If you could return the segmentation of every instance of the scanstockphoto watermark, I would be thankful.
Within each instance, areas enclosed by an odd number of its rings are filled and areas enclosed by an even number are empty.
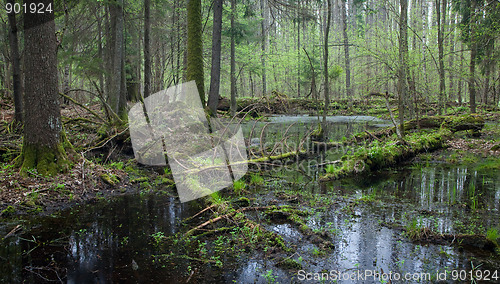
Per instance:
[[[145,98],[143,102],[135,104],[130,110],[128,115],[131,140],[136,160],[141,164],[157,166],[166,166],[168,160],[181,202],[187,202],[210,194],[232,185],[234,181],[239,179],[247,172],[248,164],[246,148],[241,127],[213,118],[207,119],[199,95],[195,82],[190,82],[174,86]]]
[[[352,270],[343,272],[335,270],[331,270],[327,272],[310,272],[303,270],[298,270],[297,276],[299,281],[372,281],[382,283],[387,283],[391,281],[415,281],[422,282],[431,280],[431,273],[426,273],[422,272],[418,273],[399,273],[390,271],[387,273],[375,270]]]

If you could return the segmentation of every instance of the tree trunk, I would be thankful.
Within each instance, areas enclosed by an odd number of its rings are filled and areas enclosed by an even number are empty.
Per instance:
[[[459,81],[458,80],[457,95],[457,99],[459,104],[461,105],[463,100],[462,99],[462,91],[463,81],[461,77]],[[460,65],[459,70],[463,70],[463,65],[465,60],[463,52],[464,47],[463,43],[461,43],[460,48]]]
[[[485,58],[483,59],[484,65],[484,74],[485,80],[484,84],[483,97],[482,101],[485,106],[489,104],[488,96],[490,89],[490,78],[494,60],[492,59],[493,55],[494,45],[494,39],[490,38],[489,37],[488,43],[485,47]]]
[[[346,83],[345,81],[346,87],[346,93],[349,100],[353,99],[352,94],[350,78],[351,79],[350,61],[349,48],[349,42],[347,30],[347,11],[346,2],[348,1],[342,0],[341,0],[342,10],[341,8],[342,14],[342,19],[343,25],[342,23],[343,31],[344,56],[345,62],[345,69]]]
[[[260,0],[262,17],[263,18],[261,27],[262,45],[261,47],[262,51],[261,61],[262,67],[262,96],[265,96],[267,92],[267,84],[266,69],[267,51],[268,41],[269,19],[269,15],[266,0]]]
[[[105,62],[103,48],[103,37],[102,22],[101,11],[101,7],[98,7],[96,11],[97,24],[98,42],[98,56],[101,61],[99,64],[100,69],[104,71],[104,65],[103,63]],[[104,72],[100,72],[99,75],[99,84],[100,92],[104,92]]]
[[[187,0],[187,24],[188,22],[187,31],[187,76],[187,81],[195,80],[198,89],[201,102],[204,107],[205,103],[204,82],[203,57],[202,35],[201,10],[201,0]]]
[[[329,84],[328,61],[328,53],[329,49],[328,44],[329,35],[331,19],[331,11],[332,9],[331,0],[327,0],[327,15],[325,31],[324,46],[324,78],[325,82],[324,95],[325,103],[323,115],[323,120],[325,123],[327,114],[329,107],[329,100],[330,102],[329,93]]]
[[[455,52],[455,41],[454,43],[455,37],[455,19],[451,14],[450,16],[450,25],[449,23],[450,31],[450,37],[449,41],[450,45],[450,49],[449,53],[450,55],[448,59],[449,70],[453,70],[454,58],[456,58],[454,54]],[[448,100],[455,100],[454,96],[451,94],[454,94],[454,77],[452,72],[448,72],[449,84],[448,90],[449,96]]]
[[[439,72],[439,81],[440,79],[439,87],[438,110],[439,114],[442,114],[444,110],[445,96],[446,96],[445,89],[445,81],[444,58],[444,51],[443,44],[445,15],[446,13],[446,0],[443,0],[443,3],[441,3],[441,0],[435,0],[437,20],[438,32],[438,50]]]
[[[475,29],[475,19],[474,21],[475,16],[473,14],[470,21],[470,39],[471,43],[470,44],[471,52],[470,56],[469,77],[468,83],[469,87],[469,91],[470,101],[469,101],[471,113],[476,113],[476,97],[475,74],[475,69],[477,53],[477,47]],[[471,7],[472,13],[475,13],[475,7]]]
[[[111,63],[110,69],[112,76],[108,76],[110,81],[109,86],[108,103],[113,111],[118,115],[122,112],[121,107],[124,104],[119,101],[123,94],[121,93],[125,91],[122,87],[122,77],[124,64],[122,64],[124,53],[124,30],[123,7],[123,0],[116,0],[110,3],[111,33],[111,40],[110,44],[111,50]]]
[[[62,142],[62,127],[58,92],[57,49],[54,14],[46,11],[45,13],[26,13],[24,18],[25,40],[25,52],[30,56],[25,56],[24,60],[26,73],[25,78],[26,82],[25,103],[24,139],[21,157],[18,161],[23,163],[20,171],[24,172],[29,169],[37,169],[38,173],[44,175],[53,175],[66,168],[67,157]],[[27,0],[26,5],[41,3],[54,7],[53,0]]]
[[[407,30],[407,22],[408,0],[400,0],[400,5],[401,9],[399,23],[400,30],[399,41],[399,54],[398,95],[398,99],[399,119],[401,130],[401,135],[404,136],[404,131],[403,127],[404,123],[404,101],[407,94],[407,76],[406,72],[407,70],[406,65],[408,57]]]
[[[237,0],[231,0],[231,36],[230,59],[230,82],[231,104],[231,108],[230,106],[232,116],[235,116],[236,112],[236,84],[235,71],[236,73],[235,64],[235,26],[234,19],[236,11],[236,6],[235,1]]]
[[[144,98],[146,98],[150,95],[151,79],[151,66],[150,45],[150,28],[151,24],[150,19],[150,0],[144,0]]]
[[[220,69],[221,51],[221,40],[222,24],[222,20],[223,0],[214,0],[214,16],[213,23],[212,46],[212,55],[211,78],[210,87],[208,101],[208,106],[212,113],[212,115],[216,115],[217,107],[219,99],[220,79],[220,75],[221,67]]]
[[[16,14],[12,12],[8,14],[9,27],[10,25],[9,34],[9,42],[11,53],[12,76],[13,82],[13,91],[15,111],[15,115],[14,117],[15,121],[22,123],[23,121],[23,105],[22,101],[23,97],[23,93],[21,81],[21,75],[20,60],[17,30]],[[12,5],[16,2],[13,0],[8,0],[7,3],[11,3]]]

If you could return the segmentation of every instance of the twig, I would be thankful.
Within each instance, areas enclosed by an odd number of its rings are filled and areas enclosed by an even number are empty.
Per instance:
[[[209,210],[215,207],[218,204],[214,204],[202,210],[194,215],[190,217],[183,221],[186,221],[194,218],[207,211],[208,210]]]
[[[22,225],[18,225],[10,231],[7,235],[5,235],[3,239],[5,239],[9,237],[17,232],[22,229]]]
[[[365,129],[365,133],[366,133],[374,139],[380,142],[382,142],[382,140],[377,137],[373,134],[366,130]]]
[[[59,95],[69,100],[76,105],[77,105],[83,108],[93,115],[94,116],[100,120],[107,124],[108,122],[102,118],[95,112],[89,108],[82,104],[78,102],[74,99],[67,95],[63,93],[59,93]]]
[[[126,132],[129,128],[130,127],[126,127],[122,132],[116,134],[111,137],[101,145],[98,146],[90,149],[88,149],[82,153],[84,154],[90,151],[98,149],[103,147],[109,142],[116,137]]]

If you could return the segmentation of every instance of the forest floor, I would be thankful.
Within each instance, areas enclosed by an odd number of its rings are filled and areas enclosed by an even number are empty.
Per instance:
[[[168,170],[138,165],[133,159],[130,142],[105,140],[116,135],[117,130],[103,134],[99,121],[87,110],[71,104],[63,107],[62,116],[69,139],[80,156],[77,161],[72,161],[73,166],[69,172],[52,177],[44,177],[30,170],[27,177],[20,176],[19,169],[13,167],[13,161],[20,152],[22,141],[22,130],[16,129],[11,122],[13,117],[13,103],[5,99],[0,106],[0,132],[2,136],[0,143],[0,218],[12,217],[16,218],[23,215],[46,214],[78,204],[114,195],[123,194],[162,185],[170,194],[174,194],[172,177]],[[479,138],[469,139],[466,134],[459,136],[450,141],[448,150],[455,151],[453,155],[447,157],[447,162],[460,162],[476,159],[469,157],[471,153],[485,157],[498,156],[500,132],[497,124],[492,126],[487,125]],[[298,113],[314,114],[318,106],[322,108],[321,103],[304,99],[289,99],[275,94],[271,99],[243,99],[238,102],[238,109],[254,112],[255,116],[266,116],[271,114]],[[382,100],[374,100],[369,103],[363,100],[355,101],[340,100],[332,102],[328,115],[371,115],[388,118],[388,112]],[[451,105],[448,110],[449,114],[462,114],[468,110],[463,106]],[[498,121],[500,112],[485,111],[481,114],[491,121]],[[436,152],[419,158],[426,160],[433,159],[438,160],[443,156]],[[422,113],[431,115],[435,113],[435,109],[431,103]],[[87,107],[94,112],[105,117],[97,105]],[[222,116],[228,112],[222,111]],[[108,141],[103,145],[102,141]]]

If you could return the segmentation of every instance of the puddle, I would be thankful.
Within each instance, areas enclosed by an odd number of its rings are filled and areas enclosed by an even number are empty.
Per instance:
[[[498,269],[500,262],[489,254],[479,250],[461,249],[449,246],[410,242],[399,230],[383,224],[395,223],[405,226],[414,218],[424,226],[442,233],[484,232],[489,228],[500,227],[500,176],[482,173],[466,167],[449,167],[445,165],[431,165],[413,169],[406,168],[375,173],[369,176],[329,183],[321,187],[316,183],[317,171],[312,167],[300,173],[283,169],[274,172],[262,190],[253,196],[261,205],[272,199],[276,199],[275,191],[309,191],[329,202],[321,210],[312,205],[313,214],[305,218],[307,226],[313,231],[325,230],[336,249],[323,251],[294,225],[288,222],[272,223],[263,222],[264,227],[281,235],[287,244],[294,246],[296,251],[293,255],[280,253],[279,257],[288,257],[300,263],[304,272],[338,275],[369,271],[380,273],[419,274],[432,280],[391,281],[394,283],[432,283],[436,281],[436,271],[469,270],[475,265],[482,265],[481,269]],[[295,270],[289,270],[278,267],[276,261],[261,251],[250,251],[235,258],[225,257],[222,269],[213,264],[178,258],[155,263],[159,254],[183,254],[187,249],[175,245],[175,241],[171,239],[160,249],[155,244],[155,238],[164,239],[186,229],[180,225],[182,220],[202,210],[197,202],[179,203],[177,199],[163,195],[134,194],[101,201],[61,212],[54,215],[26,222],[27,231],[2,241],[0,249],[0,283],[38,283],[50,280],[72,283],[109,283],[113,282],[154,283],[273,283],[299,282],[304,275]],[[350,133],[359,132],[386,122],[370,117],[329,117],[328,139],[338,140]],[[283,138],[285,128],[294,123],[298,124],[289,130],[305,134],[305,125],[312,126],[316,118],[304,116],[294,117],[281,116],[271,118],[271,123],[267,126],[265,135],[276,142]],[[381,281],[356,281],[342,279],[336,283],[380,283]],[[248,139],[260,136],[248,136],[253,126],[251,121],[243,127]],[[258,122],[254,129],[262,129],[266,123]],[[9,230],[5,227],[0,232],[4,236]],[[446,282],[453,283],[449,274]]]

